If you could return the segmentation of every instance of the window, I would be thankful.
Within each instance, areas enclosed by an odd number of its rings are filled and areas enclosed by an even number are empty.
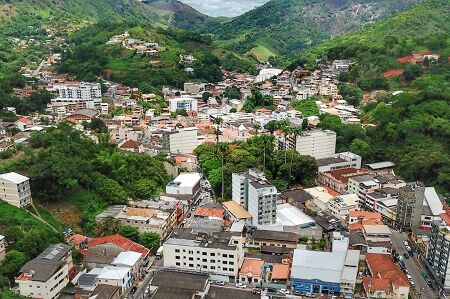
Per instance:
[[[207,265],[203,265],[202,267],[203,269],[207,269]]]
[[[189,257],[189,260],[192,261],[193,261],[193,257]]]
[[[189,254],[193,254],[193,251],[188,251]]]
[[[207,259],[202,259],[202,262],[207,262]]]
[[[228,262],[227,261],[223,261],[223,264],[228,264]]]
[[[234,262],[230,261],[229,264],[230,265],[234,265]]]
[[[229,257],[230,258],[234,258],[234,255],[230,254]]]
[[[180,266],[180,263],[178,262],[177,261],[176,266]]]
[[[211,270],[215,270],[215,266],[211,266],[211,268],[210,266]]]
[[[210,260],[210,263],[215,263],[217,261],[213,260]]]
[[[189,267],[192,267],[190,268],[194,267],[194,264],[189,264]]]
[[[175,259],[179,260],[180,258],[180,256],[175,256]]]
[[[227,254],[223,254],[223,257],[227,257]]]
[[[215,253],[210,253],[210,256],[215,256]]]
[[[181,251],[179,249],[175,249],[175,252],[178,253]]]
[[[206,256],[207,254],[207,252],[201,252],[203,253],[201,254]]]

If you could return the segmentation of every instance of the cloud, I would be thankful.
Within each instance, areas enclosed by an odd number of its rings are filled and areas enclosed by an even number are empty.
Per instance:
[[[211,16],[226,16],[230,17],[240,15],[244,13],[249,10],[268,2],[268,0],[179,0],[193,7],[201,12]]]

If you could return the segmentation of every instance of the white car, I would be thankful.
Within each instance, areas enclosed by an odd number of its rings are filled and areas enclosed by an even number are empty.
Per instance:
[[[405,246],[409,246],[409,245],[408,241],[404,240],[406,241],[403,241],[403,243]]]
[[[412,279],[411,275],[407,274],[406,276],[407,276],[408,281],[410,281],[411,283]]]
[[[410,246],[406,246],[406,250],[408,251],[412,251],[411,247]]]
[[[246,288],[246,285],[241,283],[236,283],[236,287],[239,288]]]
[[[414,287],[415,285],[414,281],[410,281],[410,285]]]
[[[289,291],[286,289],[280,289],[279,292],[283,294],[289,294]]]

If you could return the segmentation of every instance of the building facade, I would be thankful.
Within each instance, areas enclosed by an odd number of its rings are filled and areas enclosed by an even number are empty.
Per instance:
[[[12,205],[20,208],[28,206],[32,204],[32,199],[29,178],[14,172],[9,172],[11,173],[0,174],[0,199],[3,200]]]
[[[313,130],[315,131],[307,131],[297,136],[289,136],[287,142],[287,148],[291,150],[295,150],[302,155],[308,155],[317,158],[315,159],[329,157],[335,154],[336,144],[336,133],[332,131]]]
[[[404,228],[416,228],[420,226],[423,206],[424,201],[425,197],[425,188],[422,183],[418,182],[414,182],[409,184],[406,186],[399,189],[397,208],[396,215],[396,223]]]
[[[175,154],[192,154],[195,148],[199,145],[198,136],[198,129],[195,127],[188,128],[181,128],[176,131],[168,135],[169,141],[169,147],[170,153]]]

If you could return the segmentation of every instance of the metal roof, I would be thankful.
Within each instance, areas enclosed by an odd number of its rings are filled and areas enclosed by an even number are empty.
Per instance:
[[[1,178],[8,181],[18,184],[22,183],[28,180],[29,180],[29,178],[20,174],[13,172],[8,172],[10,173],[1,174],[0,177]]]
[[[291,276],[293,278],[297,278],[309,280],[315,280],[317,279],[326,282],[339,283],[342,276],[346,254],[345,252],[324,252],[312,251],[300,249],[295,249],[294,254]]]

